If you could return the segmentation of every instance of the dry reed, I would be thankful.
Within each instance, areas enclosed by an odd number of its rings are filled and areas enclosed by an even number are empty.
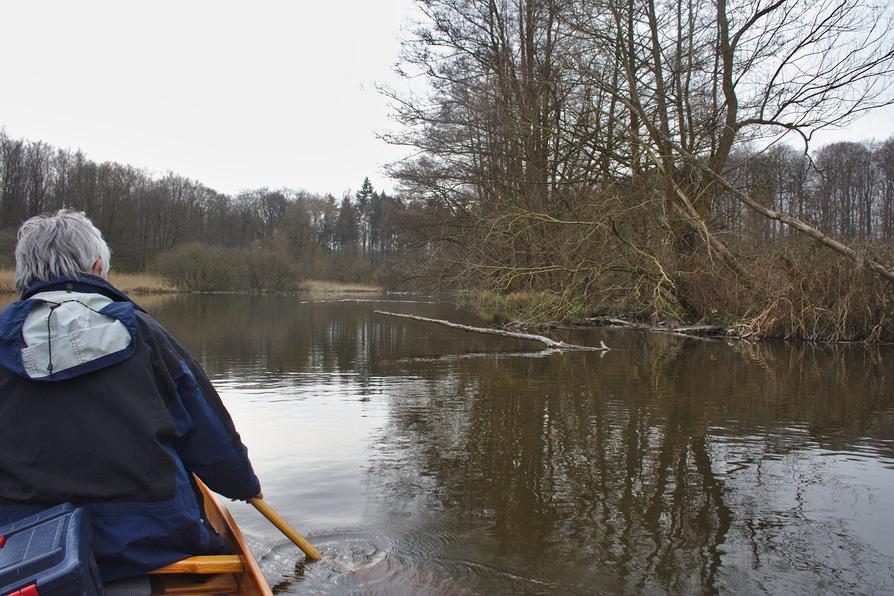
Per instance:
[[[114,286],[124,292],[137,294],[177,292],[177,289],[160,277],[156,275],[145,273],[121,273],[112,271],[109,275],[109,282]],[[0,270],[0,293],[16,293],[14,270],[5,268]]]

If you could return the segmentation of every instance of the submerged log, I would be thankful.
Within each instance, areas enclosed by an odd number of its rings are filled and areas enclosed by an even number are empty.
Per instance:
[[[700,325],[673,327],[661,324],[657,325],[651,325],[627,321],[623,319],[608,317],[591,317],[584,320],[589,324],[597,326],[609,326],[657,332],[690,337],[701,337],[712,338],[729,337],[731,334],[729,329],[725,327],[716,325]]]
[[[608,351],[611,349],[600,340],[600,347],[578,345],[554,340],[542,335],[533,334],[497,329],[471,326],[455,323],[449,321],[387,311],[375,310],[376,314],[408,319],[423,322],[438,324],[465,331],[488,334],[543,343],[547,348],[558,350],[599,351]]]

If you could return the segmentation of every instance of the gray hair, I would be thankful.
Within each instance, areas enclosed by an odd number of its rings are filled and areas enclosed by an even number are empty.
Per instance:
[[[25,221],[18,230],[15,258],[16,264],[15,279],[17,291],[22,292],[35,282],[46,281],[62,277],[75,277],[80,274],[91,273],[95,263],[101,259],[103,278],[107,275],[110,263],[110,250],[101,233],[83,212],[63,209],[55,213],[35,216]]]

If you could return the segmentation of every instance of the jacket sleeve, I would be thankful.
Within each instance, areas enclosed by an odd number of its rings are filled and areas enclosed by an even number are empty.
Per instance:
[[[162,330],[154,346],[164,366],[169,387],[167,407],[175,426],[175,448],[186,469],[195,474],[214,491],[233,499],[247,500],[260,492],[260,486],[247,455],[247,449],[242,443],[230,416],[204,371],[191,355],[171,336]]]

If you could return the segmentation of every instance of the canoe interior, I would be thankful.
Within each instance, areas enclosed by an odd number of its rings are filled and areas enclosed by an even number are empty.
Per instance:
[[[241,596],[272,596],[272,592],[265,579],[258,563],[250,551],[234,519],[224,505],[197,479],[198,484],[203,494],[206,515],[213,528],[225,538],[232,554],[227,556],[190,557],[149,574],[153,594],[233,594]]]

